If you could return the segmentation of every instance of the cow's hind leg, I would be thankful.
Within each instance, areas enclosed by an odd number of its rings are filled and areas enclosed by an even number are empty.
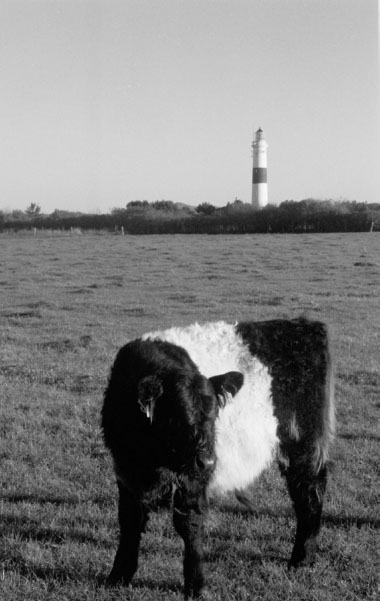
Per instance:
[[[119,583],[122,584],[129,584],[138,567],[138,557],[141,534],[145,527],[147,519],[147,514],[146,510],[140,501],[118,481],[119,495],[118,515],[120,532],[119,543],[112,570],[107,580],[107,584],[112,585]]]
[[[291,458],[289,464],[285,469],[283,466],[281,470],[286,479],[288,488],[295,512],[297,523],[295,541],[291,557],[289,563],[289,567],[296,567],[300,565],[313,564],[317,547],[317,538],[320,528],[324,494],[325,493],[327,477],[327,470],[325,465],[317,469],[303,460],[300,462]]]
[[[183,563],[184,571],[184,590],[186,598],[207,598],[208,592],[204,587],[203,556],[203,531],[204,513],[207,505],[204,492],[195,495],[184,489],[177,489],[174,495],[173,512],[173,521],[175,528],[184,541],[184,559]]]

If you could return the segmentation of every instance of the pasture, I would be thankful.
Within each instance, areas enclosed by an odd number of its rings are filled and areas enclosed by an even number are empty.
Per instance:
[[[318,601],[377,599],[380,593],[378,575],[380,570],[379,531],[380,524],[379,447],[380,376],[379,355],[380,327],[380,235],[374,234],[203,236],[145,236],[41,234],[0,235],[1,336],[0,355],[0,598],[4,601],[119,601],[182,600],[182,545],[165,510],[152,516],[142,542],[140,565],[131,588],[106,589],[103,582],[112,565],[117,543],[117,493],[110,458],[104,447],[99,427],[102,394],[115,353],[123,343],[149,330],[207,320],[265,319],[303,314],[329,323],[336,362],[337,436],[332,456],[334,464],[326,496],[318,560],[314,567],[287,571],[295,520],[285,486],[276,470],[267,472],[249,492],[256,509],[253,515],[233,498],[212,502],[206,526],[206,558],[215,600]]]

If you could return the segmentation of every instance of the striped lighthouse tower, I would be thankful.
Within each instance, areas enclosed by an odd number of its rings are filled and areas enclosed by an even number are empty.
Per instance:
[[[252,142],[253,158],[252,198],[252,204],[255,209],[260,209],[268,204],[267,166],[267,152],[268,144],[264,138],[262,129],[260,127],[256,132],[256,139]]]

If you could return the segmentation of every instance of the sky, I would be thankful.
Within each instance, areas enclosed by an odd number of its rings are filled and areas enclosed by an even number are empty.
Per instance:
[[[268,144],[268,187],[270,204],[307,198],[356,200],[360,202],[380,202],[380,142],[379,29],[378,0],[0,0],[0,210],[24,209],[33,201],[47,214],[56,209],[89,212],[106,212],[135,200],[169,200],[197,205],[205,201],[220,207],[237,198],[251,203],[252,161],[251,145],[255,129],[262,128]]]

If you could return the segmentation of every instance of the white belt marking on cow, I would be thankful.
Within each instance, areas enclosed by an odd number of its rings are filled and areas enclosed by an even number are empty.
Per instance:
[[[222,321],[202,324],[195,324],[182,328],[171,328],[164,331],[144,334],[143,339],[160,339],[184,347],[203,375],[209,377],[232,371],[241,371],[244,375],[244,384],[238,393],[220,410],[216,425],[216,447],[217,463],[209,491],[222,494],[231,490],[244,488],[254,481],[271,462],[278,444],[277,429],[277,421],[274,415],[271,393],[271,378],[266,367],[256,357],[252,356],[247,347],[236,333],[234,325]]]

